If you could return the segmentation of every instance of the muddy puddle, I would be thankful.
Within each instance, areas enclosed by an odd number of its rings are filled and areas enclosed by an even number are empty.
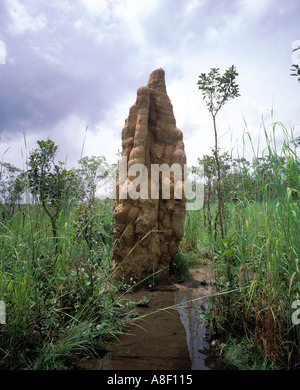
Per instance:
[[[200,314],[207,305],[207,297],[210,292],[210,285],[209,276],[204,267],[191,271],[194,280],[181,284],[175,284],[159,288],[155,291],[141,290],[128,295],[128,302],[140,302],[140,306],[136,306],[135,311],[140,316],[126,326],[126,332],[120,337],[118,341],[107,346],[106,353],[101,359],[88,359],[82,363],[81,369],[96,370],[213,370],[226,368],[216,359],[206,339],[206,331],[200,319]]]

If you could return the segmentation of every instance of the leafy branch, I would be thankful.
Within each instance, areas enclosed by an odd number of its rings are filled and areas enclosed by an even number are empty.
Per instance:
[[[241,95],[239,93],[239,88],[235,81],[238,73],[234,65],[233,65],[222,75],[219,74],[219,68],[212,68],[208,74],[203,73],[199,76],[198,85],[198,89],[201,90],[204,101],[213,120],[213,125],[215,137],[215,143],[214,154],[217,167],[217,175],[218,183],[217,187],[219,219],[220,223],[221,237],[223,240],[225,236],[224,233],[222,211],[222,197],[220,188],[221,176],[221,171],[218,152],[218,142],[216,121],[216,117],[220,109],[230,100]]]
[[[300,68],[298,64],[293,64],[291,67],[291,72],[295,72],[290,74],[291,76],[295,76],[299,78],[297,79],[300,84]],[[294,52],[298,50],[300,50],[300,47],[296,48],[292,51]]]

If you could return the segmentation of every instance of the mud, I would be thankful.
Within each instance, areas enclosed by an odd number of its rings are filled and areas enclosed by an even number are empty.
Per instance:
[[[191,271],[192,281],[181,284],[174,284],[159,288],[155,291],[141,290],[128,295],[129,302],[140,302],[141,306],[137,305],[135,309],[139,316],[133,321],[125,318],[126,332],[118,341],[107,346],[107,353],[100,359],[88,359],[82,364],[81,369],[98,370],[208,370],[225,369],[224,365],[218,361],[211,350],[206,337],[206,331],[200,319],[200,314],[207,305],[207,297],[210,292],[210,286],[209,275],[204,267]],[[144,303],[149,305],[143,307]]]

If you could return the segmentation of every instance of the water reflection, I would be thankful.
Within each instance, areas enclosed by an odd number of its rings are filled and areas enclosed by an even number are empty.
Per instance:
[[[193,294],[193,290],[188,290],[178,289],[175,293],[175,302],[178,307],[181,320],[186,332],[186,340],[192,365],[191,370],[209,370],[210,368],[206,366],[206,361],[207,356],[204,352],[204,350],[209,348],[209,345],[205,338],[206,331],[200,319],[201,308],[199,307],[204,304],[203,299],[195,299],[197,294]]]
[[[193,278],[192,282],[170,286],[153,292],[138,291],[130,295],[131,300],[137,302],[147,295],[150,301],[149,307],[137,307],[140,317],[130,327],[128,333],[124,333],[117,342],[108,345],[106,354],[100,359],[89,359],[82,365],[82,369],[111,370],[167,369],[178,370],[207,370],[226,369],[213,355],[206,337],[206,330],[201,321],[200,315],[202,311],[201,306],[207,307],[210,290],[208,275],[205,270],[201,269],[192,272]]]

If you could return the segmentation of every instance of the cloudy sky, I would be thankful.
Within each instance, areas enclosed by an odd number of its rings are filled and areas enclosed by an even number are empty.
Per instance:
[[[36,140],[50,138],[60,145],[59,159],[67,160],[69,166],[76,165],[84,145],[83,155],[104,155],[109,162],[115,162],[117,153],[121,148],[121,132],[130,107],[135,101],[137,88],[147,84],[149,74],[155,69],[161,67],[165,70],[167,91],[173,105],[177,125],[183,132],[188,165],[195,163],[198,157],[209,153],[214,141],[211,121],[197,85],[198,76],[216,66],[222,73],[234,63],[239,73],[237,80],[241,96],[225,105],[217,118],[221,150],[241,150],[245,129],[249,132],[255,145],[262,144],[262,115],[267,126],[277,120],[299,135],[300,126],[300,86],[290,74],[291,63],[300,63],[300,52],[292,53],[292,48],[300,45],[300,31],[299,26],[300,0],[32,0],[0,0],[0,154],[0,158],[23,168],[29,149],[36,147]],[[246,154],[252,150],[247,145]],[[269,112],[273,107],[272,119]]]

